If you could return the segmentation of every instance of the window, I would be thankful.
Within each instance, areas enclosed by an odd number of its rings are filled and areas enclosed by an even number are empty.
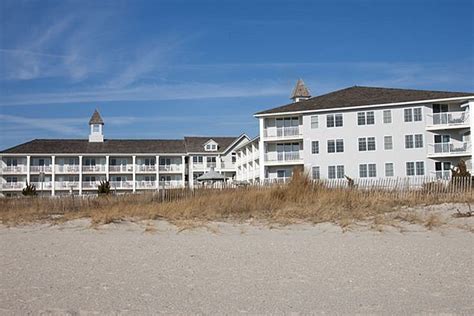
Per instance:
[[[237,157],[235,152],[231,154],[231,160],[233,164],[235,164],[237,159],[235,158]]]
[[[343,152],[344,152],[344,144],[343,139],[338,139],[336,140],[328,140],[327,143],[327,149],[328,153]]]
[[[388,177],[393,177],[394,175],[394,168],[393,163],[385,163],[385,176]]]
[[[393,148],[393,143],[392,136],[384,136],[384,149],[387,150],[392,150]]]
[[[277,118],[276,121],[277,128],[280,127],[285,127],[298,126],[299,124],[299,117],[288,117],[286,118]]]
[[[422,109],[420,108],[414,108],[413,111],[413,117],[414,121],[422,121]]]
[[[412,109],[404,109],[404,121],[407,122],[412,122],[413,120]]]
[[[375,120],[374,113],[373,111],[370,111],[366,112],[358,112],[357,119],[358,117],[358,125],[371,125],[375,124]]]
[[[160,157],[159,162],[160,165],[171,165],[171,158],[166,158]]]
[[[217,145],[215,144],[207,144],[205,148],[207,152],[208,151],[213,151],[217,150]]]
[[[312,179],[315,180],[320,179],[320,167],[318,166],[313,166],[312,169]]]
[[[405,148],[409,149],[414,148],[423,148],[423,135],[421,134],[417,134],[413,135],[405,135]]]
[[[100,126],[97,124],[93,124],[93,132],[95,133],[99,133],[100,131]]]
[[[155,159],[151,158],[145,158],[144,161],[144,165],[148,166],[155,165]]]
[[[337,178],[344,178],[345,173],[344,170],[344,166],[342,165],[338,165],[336,169],[337,171]]]
[[[359,151],[375,151],[376,149],[375,141],[375,137],[366,137],[368,138],[363,137],[358,139],[358,143]]]
[[[405,148],[408,149],[414,148],[414,140],[413,135],[405,135]]]
[[[339,165],[335,166],[328,166],[328,178],[330,179],[334,179],[338,178],[339,179],[344,178],[345,173],[344,170],[344,166],[342,165]]]
[[[335,179],[336,177],[336,166],[329,166],[328,169],[328,178],[331,179]]]
[[[17,159],[15,158],[7,158],[6,164],[8,165],[6,166],[17,166]]]
[[[359,177],[361,178],[372,177],[376,177],[376,164],[360,164],[359,167]]]
[[[422,108],[420,107],[416,108],[414,108],[404,109],[404,121],[407,122],[418,121],[422,121]]]
[[[383,120],[384,124],[387,124],[392,123],[392,115],[391,110],[384,110],[383,113]]]
[[[362,178],[366,178],[368,174],[367,165],[368,164],[360,164],[359,167],[359,177]]]
[[[311,116],[311,128],[314,129],[318,128],[319,126],[319,120],[317,115],[313,115],[315,116]]]
[[[370,177],[374,177],[378,176],[376,174],[376,164],[368,164],[368,176]]]
[[[423,161],[419,161],[417,162],[407,162],[406,165],[406,175],[409,176],[415,176],[415,175],[419,176],[423,176],[425,173],[424,167],[424,163]]]
[[[203,162],[203,156],[193,156],[193,163],[196,164],[202,164]]]
[[[425,174],[424,169],[424,162],[422,161],[418,161],[420,162],[416,162],[416,175],[423,175]]]
[[[343,115],[341,114],[328,114],[326,117],[327,127],[342,127],[343,125]]]
[[[415,148],[423,148],[423,135],[421,134],[417,134],[415,136],[414,134],[415,143],[414,141],[415,145]]]
[[[312,154],[319,154],[319,141],[312,141]]]
[[[286,178],[290,176],[287,170],[277,170],[277,178]]]

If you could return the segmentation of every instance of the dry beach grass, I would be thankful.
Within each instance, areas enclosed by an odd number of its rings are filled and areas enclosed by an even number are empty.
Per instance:
[[[186,197],[164,202],[158,199],[158,195],[150,193],[129,195],[82,198],[77,197],[2,199],[0,203],[0,221],[7,226],[42,221],[56,222],[82,218],[90,218],[93,224],[103,224],[125,220],[146,220],[163,219],[175,224],[204,223],[210,221],[239,221],[254,220],[285,225],[300,222],[316,223],[331,222],[345,228],[357,222],[368,222],[377,230],[386,225],[396,226],[401,222],[422,225],[430,229],[443,225],[444,219],[435,213],[424,213],[409,211],[414,207],[424,207],[444,203],[470,203],[472,199],[470,194],[453,195],[425,194],[406,195],[396,198],[389,192],[377,190],[370,191],[342,188],[330,188],[315,185],[304,175],[297,173],[289,184],[264,188],[254,187],[244,189],[206,190]]]

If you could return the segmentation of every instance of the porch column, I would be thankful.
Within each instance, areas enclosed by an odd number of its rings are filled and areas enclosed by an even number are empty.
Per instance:
[[[189,186],[192,190],[194,188],[193,169],[193,157],[191,156],[189,156],[189,160],[188,165],[189,163],[188,178]]]
[[[52,186],[51,191],[51,195],[54,196],[55,194],[55,157],[54,154],[51,158],[52,164],[52,173],[51,184]]]
[[[82,195],[83,182],[82,180],[83,176],[82,159],[84,157],[80,156],[79,157],[79,195]]]
[[[156,165],[156,190],[159,190],[159,160],[160,156],[158,154],[156,157],[155,167]]]
[[[186,186],[185,179],[185,174],[186,170],[185,165],[185,157],[183,154],[182,159],[182,180],[183,188],[187,187]]]
[[[31,175],[30,177],[31,173],[30,167],[31,161],[31,156],[28,155],[27,158],[26,169],[27,167],[27,182],[30,183],[31,179],[30,181]]]
[[[133,191],[135,194],[136,190],[136,156],[134,156],[136,155],[132,156],[133,171],[132,175],[133,183]]]
[[[264,118],[260,118],[259,121],[259,132],[260,136],[259,143],[259,154],[260,166],[259,170],[260,178],[260,182],[263,183],[265,179],[265,165],[264,160],[265,154],[264,141]]]
[[[110,171],[109,170],[109,158],[110,158],[108,154],[105,158],[106,158],[105,168],[106,174],[106,181],[110,181],[109,176]]]

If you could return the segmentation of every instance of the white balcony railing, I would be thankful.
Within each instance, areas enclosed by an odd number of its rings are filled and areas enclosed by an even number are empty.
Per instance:
[[[440,154],[441,155],[449,155],[470,154],[471,152],[471,143],[469,142],[450,142],[448,143],[438,143],[430,144],[429,149],[429,154],[434,155]]]
[[[156,189],[157,182],[155,181],[136,181],[136,188],[139,189]]]
[[[72,188],[74,189],[78,189],[79,187],[79,182],[75,181],[56,181],[55,184],[55,188],[58,189],[66,189],[68,190]]]
[[[1,185],[2,189],[11,190],[15,190],[22,189],[26,186],[25,182],[6,182]]]
[[[284,127],[270,128],[264,129],[264,137],[269,138],[291,138],[301,136],[301,131],[299,126],[293,126],[289,127]]]
[[[450,126],[465,125],[469,124],[469,112],[459,111],[457,112],[453,112],[435,113],[428,116],[431,116],[432,120],[432,125],[439,126]]]
[[[110,181],[110,188],[113,189],[132,189],[133,187],[133,181]]]
[[[223,169],[234,169],[236,167],[236,163],[228,162],[221,162],[221,164],[220,168]]]
[[[80,169],[79,166],[80,165],[58,165],[55,167],[55,171],[58,173],[78,173]]]
[[[185,185],[183,185],[183,181],[179,180],[171,180],[169,181],[159,181],[159,187],[162,188],[181,188]]]
[[[34,165],[30,167],[30,171],[35,173],[40,172],[45,172],[49,173],[52,172],[52,166],[38,166]]]
[[[82,183],[82,188],[85,189],[97,189],[100,184],[100,181],[85,181],[83,182]]]
[[[52,182],[48,181],[49,182],[31,182],[32,185],[34,185],[37,191],[46,190],[48,190],[52,188]]]
[[[301,156],[299,151],[294,151],[296,152],[269,152],[265,154],[265,161],[270,161],[268,162],[275,161],[285,162],[288,161],[296,161],[301,160]]]
[[[109,171],[112,172],[117,172],[121,173],[126,172],[133,172],[133,165],[110,165],[109,167]]]
[[[435,171],[434,170],[433,175],[434,173],[437,179],[449,180],[451,177],[451,171],[447,170],[443,170],[445,171]]]
[[[207,162],[206,164],[207,168],[216,168],[217,164],[216,162]]]
[[[19,165],[15,166],[6,166],[2,168],[2,172],[8,174],[17,174],[26,173],[27,171],[27,166],[25,165]]]
[[[104,165],[87,165],[82,167],[84,173],[85,172],[100,172],[105,173],[106,169],[106,166]]]
[[[156,172],[156,165],[137,165],[137,172]]]
[[[173,164],[171,165],[159,165],[159,171],[170,172],[178,172],[182,171],[182,167],[181,165]]]

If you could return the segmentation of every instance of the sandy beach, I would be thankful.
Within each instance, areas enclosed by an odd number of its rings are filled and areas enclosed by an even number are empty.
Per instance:
[[[76,220],[59,225],[39,224],[9,228],[2,226],[0,230],[0,314],[83,314],[112,313],[135,314],[167,313],[178,314],[264,313],[269,314],[297,313],[382,314],[441,313],[474,314],[473,233],[459,228],[441,228],[431,231],[413,224],[404,231],[389,229],[382,232],[360,228],[343,232],[339,227],[329,224],[271,227],[255,224],[209,223],[208,227],[180,231],[177,227],[164,222],[127,222],[91,228],[87,220]]]

